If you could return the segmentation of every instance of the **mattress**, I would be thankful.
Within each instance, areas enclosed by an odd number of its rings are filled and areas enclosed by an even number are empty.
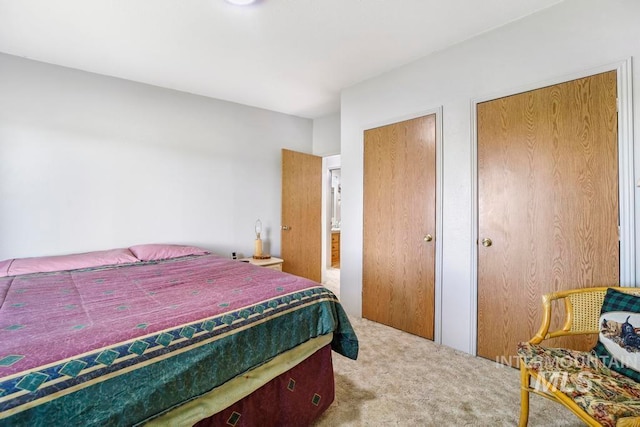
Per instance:
[[[339,302],[331,292],[316,283],[299,277],[230,260],[213,254],[83,269],[0,277],[0,422],[18,425],[101,425],[108,424],[131,425],[145,422],[202,396],[233,379],[316,337],[331,336],[331,349],[355,360],[358,350],[357,339]]]
[[[311,340],[278,356],[272,360],[227,382],[204,395],[145,423],[146,427],[210,426],[227,425],[235,427],[267,426],[280,427],[290,426],[297,427],[309,425],[329,407],[334,398],[334,380],[330,345],[331,335],[325,335]]]

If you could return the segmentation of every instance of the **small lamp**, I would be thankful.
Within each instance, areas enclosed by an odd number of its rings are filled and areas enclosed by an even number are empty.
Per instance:
[[[262,249],[262,242],[261,238],[262,226],[260,219],[258,219],[255,224],[255,229],[256,237],[255,242],[254,253],[253,257],[256,258],[260,258],[263,256]]]

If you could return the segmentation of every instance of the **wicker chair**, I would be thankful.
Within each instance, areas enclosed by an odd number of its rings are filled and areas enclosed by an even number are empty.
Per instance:
[[[557,337],[572,335],[595,334],[599,333],[599,318],[607,287],[597,287],[558,292],[549,294],[543,296],[543,314],[542,325],[536,334],[527,344],[538,344],[545,340]],[[602,424],[580,407],[577,403],[551,383],[545,377],[529,367],[520,354],[521,388],[521,409],[519,425],[523,427],[527,426],[529,411],[529,393],[535,393],[563,405],[569,409],[589,426],[601,426]],[[553,300],[563,300],[565,307],[565,317],[561,329],[549,332],[552,316],[552,304]],[[618,420],[616,426],[640,426],[640,417],[629,417]],[[616,288],[616,290],[629,293],[640,293],[640,288]],[[537,387],[532,387],[532,380],[544,386],[542,391]]]

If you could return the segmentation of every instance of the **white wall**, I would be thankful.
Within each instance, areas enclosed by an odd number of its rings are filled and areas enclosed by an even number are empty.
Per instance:
[[[252,254],[255,219],[262,219],[271,253],[280,254],[280,148],[312,152],[312,121],[269,111],[65,68],[0,54],[0,259],[101,249],[147,242],[169,242],[197,244],[227,255],[233,250]]]
[[[442,295],[442,343],[473,354],[471,289],[476,286],[472,281],[472,228],[472,159],[471,100],[582,72],[631,56],[640,57],[640,2],[633,0],[567,0],[557,6],[490,32],[343,91],[341,103],[341,137],[343,204],[341,299],[348,312],[354,315],[361,315],[362,268],[362,166],[363,130],[402,117],[443,106],[443,224]],[[635,111],[640,111],[639,70],[637,66],[633,74]],[[635,129],[640,129],[640,123],[636,114]],[[635,169],[637,175],[640,163],[636,160]],[[636,222],[640,212],[636,205]]]
[[[340,134],[341,130],[340,123],[340,112],[313,119],[313,154],[319,156],[327,156],[340,154]]]

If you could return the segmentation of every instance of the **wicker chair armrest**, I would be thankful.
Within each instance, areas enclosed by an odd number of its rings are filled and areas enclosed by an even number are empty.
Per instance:
[[[529,343],[534,344],[538,344],[546,339],[547,339],[549,329],[552,316],[552,307],[551,302],[555,299],[553,294],[544,294],[542,298],[543,309],[541,326],[537,332],[534,337],[529,340]]]
[[[539,329],[529,343],[538,344],[544,340],[556,337],[570,335],[593,334],[599,332],[598,324],[600,312],[605,295],[609,287],[594,287],[590,288],[575,289],[547,294],[542,296],[543,310],[543,315],[541,325]],[[565,309],[564,317],[561,328],[549,332],[552,316],[552,303],[556,300],[563,300]],[[638,288],[620,288],[616,287],[616,289],[625,292],[638,292]]]

